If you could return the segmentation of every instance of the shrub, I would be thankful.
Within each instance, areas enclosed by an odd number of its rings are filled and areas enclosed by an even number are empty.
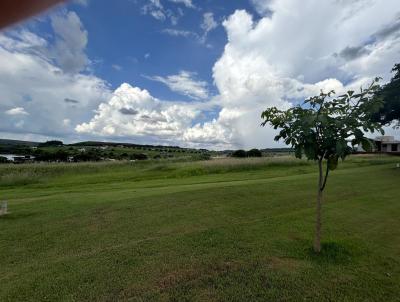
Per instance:
[[[247,157],[262,157],[262,152],[258,149],[252,149],[247,152]]]
[[[142,153],[137,153],[139,154],[133,154],[129,157],[133,160],[147,160],[148,158],[148,156],[147,155]]]
[[[246,151],[242,150],[238,150],[234,151],[231,155],[232,157],[243,158],[247,157],[247,155]]]

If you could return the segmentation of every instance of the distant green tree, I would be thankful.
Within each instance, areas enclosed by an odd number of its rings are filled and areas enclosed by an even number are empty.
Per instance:
[[[49,140],[51,141],[47,141],[43,143],[41,143],[37,146],[42,147],[48,147],[63,146],[63,142],[62,141],[54,140]]]
[[[395,122],[394,127],[400,127],[400,64],[395,64],[392,70],[394,75],[390,82],[385,85],[383,85],[380,89],[376,91],[375,96],[382,99],[384,103],[380,110],[373,115],[373,120],[384,125],[394,124],[392,123]]]
[[[8,163],[9,162],[7,158],[2,156],[0,156],[0,164],[3,163]]]
[[[252,149],[248,151],[247,152],[247,157],[262,157],[262,152],[258,149]]]
[[[197,153],[194,155],[190,157],[194,160],[201,160],[199,161],[205,160],[209,160],[211,159],[211,155],[208,153]]]
[[[245,150],[238,150],[234,151],[231,155],[232,157],[243,158],[247,157],[247,154]]]
[[[306,100],[303,105],[299,105],[286,110],[280,110],[275,107],[269,108],[262,113],[263,125],[269,124],[281,131],[275,138],[276,142],[281,139],[287,144],[294,148],[296,157],[301,158],[304,154],[307,159],[317,161],[319,174],[318,183],[318,190],[316,208],[316,224],[314,244],[314,251],[318,253],[321,251],[321,213],[323,192],[327,182],[329,171],[337,169],[339,157],[343,160],[352,152],[352,148],[348,145],[348,140],[351,140],[352,145],[361,144],[365,150],[371,150],[371,141],[365,137],[364,132],[373,132],[377,130],[383,133],[381,124],[372,121],[371,117],[382,105],[382,101],[374,96],[376,92],[380,88],[378,84],[379,78],[376,78],[366,90],[361,89],[360,93],[350,92],[333,99],[334,90],[328,93],[322,93],[318,96],[312,97]],[[324,172],[324,161],[326,166]]]
[[[133,153],[135,154],[131,154],[130,159],[133,160],[147,160],[148,158],[148,156],[146,154],[142,153]]]

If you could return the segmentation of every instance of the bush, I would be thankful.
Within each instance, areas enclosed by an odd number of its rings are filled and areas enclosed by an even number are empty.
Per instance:
[[[40,143],[39,146],[40,147],[48,147],[63,146],[63,142],[62,141],[54,140],[50,140],[52,141],[48,141],[44,143]]]
[[[137,153],[139,154],[133,154],[129,157],[133,160],[147,160],[148,158],[148,156],[147,155],[142,153]]]
[[[209,160],[211,159],[211,155],[208,153],[199,153],[201,154],[196,154],[192,156],[192,159],[195,160]]]
[[[242,150],[238,150],[234,151],[231,155],[232,157],[243,158],[247,157],[247,155],[246,151]]]
[[[247,154],[248,157],[262,157],[262,152],[260,150],[256,149],[252,149],[248,151]]]
[[[2,156],[0,156],[0,164],[3,163],[8,163],[9,162],[7,158]]]

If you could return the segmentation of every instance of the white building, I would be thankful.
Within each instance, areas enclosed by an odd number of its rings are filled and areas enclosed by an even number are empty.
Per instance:
[[[400,154],[400,141],[395,139],[393,136],[382,136],[375,138],[376,151],[379,152],[386,152],[390,153],[395,152],[399,152]]]

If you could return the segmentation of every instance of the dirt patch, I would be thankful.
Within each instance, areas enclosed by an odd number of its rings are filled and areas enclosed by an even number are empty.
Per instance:
[[[299,269],[302,265],[301,261],[297,259],[292,258],[278,257],[272,256],[274,257],[270,257],[266,260],[269,268],[274,270],[295,271]]]

